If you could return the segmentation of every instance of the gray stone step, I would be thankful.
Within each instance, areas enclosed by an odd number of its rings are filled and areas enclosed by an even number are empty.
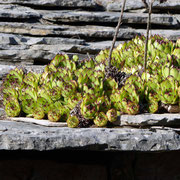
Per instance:
[[[34,71],[38,73],[42,73],[44,69],[45,66],[41,65],[26,65],[22,66],[24,65],[19,66],[11,65],[0,65],[0,79],[1,79],[7,75],[10,71],[11,70],[17,67],[21,67],[26,69],[28,71]],[[2,112],[1,108],[0,111],[1,112]]]
[[[0,0],[0,3],[4,4],[8,4],[10,3],[14,4],[29,5],[47,6],[52,7],[73,7],[75,8],[80,7],[84,7],[93,8],[97,7],[97,5],[94,0],[73,0],[69,1],[65,0],[54,0],[48,1],[50,0],[22,0],[24,1],[20,0]]]
[[[161,4],[158,2],[156,0],[153,6],[154,9],[165,10],[175,10],[179,11],[180,9],[180,1],[178,0],[167,0],[167,1]]]
[[[168,10],[180,10],[180,1],[178,0],[168,0],[165,2],[161,4],[160,4],[158,0],[155,0],[154,4],[153,5],[153,9],[161,10],[164,9],[167,11]],[[119,0],[115,0],[111,1],[107,0],[97,0],[98,3],[103,6],[106,10],[111,11],[120,11],[122,6],[123,1]],[[143,3],[142,4],[142,0],[137,0],[135,1],[131,0],[133,1],[128,1],[126,2],[125,11],[136,9],[141,9],[145,7]]]
[[[67,10],[64,10],[60,11],[39,11],[39,12],[42,16],[42,18],[49,21],[58,22],[79,22],[94,23],[117,23],[119,18],[120,14],[119,12],[103,12],[77,11]],[[156,25],[173,26],[180,27],[180,25],[177,17],[180,17],[180,15],[173,15],[163,14],[152,14],[151,21],[151,23]],[[146,13],[124,13],[123,17],[123,21],[124,23],[135,24],[147,24],[147,20],[148,14]]]
[[[79,39],[55,37],[35,37],[12,34],[10,34],[0,33],[0,41],[2,42],[0,45],[0,59],[1,63],[6,64],[17,64],[21,63],[28,64],[33,64],[36,60],[48,63],[56,54],[61,52],[65,52],[70,55],[71,58],[73,53],[74,53],[79,55],[81,60],[82,58],[87,58],[87,54],[88,52],[91,56],[98,54],[100,50],[105,49],[110,47],[112,43],[111,41],[89,42],[85,42],[84,40]],[[123,42],[121,41],[117,41],[116,43],[117,45]]]
[[[62,45],[60,44],[81,45],[86,44],[85,40],[72,38],[54,37],[35,37],[20,35],[16,34],[12,34],[0,33],[0,38],[1,46],[10,45],[17,45],[11,47],[15,47],[19,45],[30,46],[39,44],[50,45]]]
[[[1,22],[0,25],[0,32],[5,33],[20,34],[40,36],[57,35],[55,36],[59,35],[59,31],[63,31],[68,29],[68,27],[64,26],[51,25],[47,25],[34,23],[33,24],[29,23],[25,23],[13,22],[14,23],[8,22]]]
[[[108,39],[112,39],[114,35],[115,29],[116,28],[111,27],[99,26],[91,25],[79,26],[59,25],[47,25],[37,24],[21,23],[17,23],[1,22],[0,25],[0,32],[2,33],[23,34],[27,35],[46,36],[59,36],[57,37],[64,36],[74,38],[98,38],[102,40]],[[145,35],[147,30],[143,29],[137,29],[121,27],[118,36],[119,39],[131,39],[135,37],[137,35]],[[158,34],[168,38],[168,39],[173,40],[177,40],[180,36],[180,31],[176,30],[157,29],[155,30],[151,30],[150,34]]]
[[[103,42],[98,42],[88,43],[85,45],[62,44],[55,45],[37,44],[29,46],[11,45],[0,45],[0,62],[4,64],[6,61],[6,64],[22,64],[20,63],[27,64],[33,64],[37,62],[35,61],[41,62],[39,61],[46,63],[50,62],[54,57],[56,54],[61,53],[65,53],[71,57],[72,57],[72,55],[76,54],[80,57],[78,58],[81,59],[88,58],[87,53],[89,53],[91,57],[92,57],[97,54],[103,49],[110,48],[110,47],[112,43],[111,41],[101,41]],[[117,44],[118,44],[123,42],[117,42]]]
[[[180,113],[178,114],[168,113],[166,114],[148,114],[130,115],[121,115],[116,122],[114,122],[115,125],[126,126],[142,127],[151,126],[172,126],[176,127],[180,126]]]
[[[36,18],[40,18],[40,14],[36,11],[28,7],[21,6],[17,5],[7,4],[9,5],[1,4],[0,5],[0,18],[8,18],[25,19]]]
[[[175,150],[180,150],[180,135],[172,130],[163,130],[155,129],[151,131],[150,129],[144,129],[122,128],[91,128],[73,129],[71,128],[45,127],[27,123],[16,122],[5,120],[0,120],[0,135],[1,139],[0,148],[2,150],[36,150],[40,151],[47,150],[58,150],[73,149],[71,148],[78,149],[100,150],[113,151],[140,151],[153,152]]]
[[[121,0],[115,0],[111,1],[107,0],[73,0],[69,1],[65,0],[58,1],[60,0],[55,0],[51,1],[47,0],[6,0],[0,0],[0,3],[5,4],[11,4],[9,3],[15,4],[26,5],[31,6],[31,5],[43,6],[47,6],[56,8],[59,7],[63,7],[82,8],[91,8],[95,9],[99,7],[99,6],[109,11],[119,11],[121,10],[122,2]],[[179,10],[180,8],[180,4],[179,0],[166,0],[168,1],[160,5],[159,1],[157,1],[155,2],[153,7],[157,9],[175,10]],[[135,1],[128,1],[126,2],[125,11],[131,10],[134,9],[140,9],[145,7],[141,0],[137,0]]]

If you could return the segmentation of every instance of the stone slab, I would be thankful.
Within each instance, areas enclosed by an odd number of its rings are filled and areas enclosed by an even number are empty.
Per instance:
[[[4,45],[23,45],[30,46],[39,44],[50,45],[66,44],[81,45],[85,44],[85,40],[72,38],[54,37],[37,37],[27,36],[16,34],[12,34],[0,33],[0,36],[1,46]],[[14,46],[12,47],[17,47],[15,46]]]
[[[109,27],[88,25],[87,26],[83,26],[69,27],[69,29],[64,31],[60,31],[59,34],[62,36],[79,37],[86,38],[90,37],[88,38],[111,39],[114,37],[115,29],[116,28],[110,27]],[[117,36],[118,40],[122,39],[124,40],[128,40],[133,38],[138,35],[146,35],[146,30],[144,29],[137,29],[121,27]],[[155,29],[157,30],[152,30],[150,31],[150,35],[158,34],[167,38],[170,40],[177,40],[180,36],[180,31],[174,30],[161,30]]]
[[[115,32],[115,28],[114,27],[110,27],[91,25],[80,26],[60,25],[47,25],[37,24],[21,23],[17,23],[1,22],[0,25],[0,33],[21,34],[21,35],[42,36],[68,37],[77,39],[80,38],[85,38],[83,39],[90,38],[97,38],[105,40],[114,38],[113,37]],[[121,27],[121,28],[118,35],[118,39],[124,39],[128,40],[133,38],[138,35],[145,35],[147,30],[143,29],[138,29],[123,27]],[[177,40],[180,36],[180,31],[175,30],[171,30],[161,29],[162,30],[155,29],[157,30],[152,30],[151,29],[150,34],[158,34],[168,38],[168,39],[173,40]]]
[[[108,11],[121,11],[121,9],[123,2],[122,0],[112,0],[114,1],[108,0],[96,0],[96,2],[102,6]],[[160,3],[158,0],[155,0],[155,3],[153,4],[153,8],[159,9],[162,10],[160,9],[171,10],[180,10],[180,4],[179,0],[168,0],[165,2],[161,4]],[[141,9],[145,7],[143,3],[142,4],[142,0],[137,0],[135,1],[128,1],[126,2],[125,11],[127,11],[135,9]]]
[[[123,1],[121,0],[96,0],[97,3],[103,7],[108,11],[121,11],[121,9]],[[137,0],[135,1],[126,1],[125,10],[126,11],[134,9],[139,9],[144,8],[144,5],[141,0]]]
[[[87,8],[96,9],[100,7],[101,7],[109,11],[120,11],[121,9],[122,4],[122,0],[112,0],[114,1],[108,0],[73,0],[69,1],[65,0],[58,1],[60,0],[50,0],[52,1],[44,0],[0,0],[0,3],[5,4],[16,4],[25,5],[32,6],[30,5],[36,6],[55,7],[55,8],[60,7],[64,7],[83,8]],[[180,9],[180,5],[179,0],[166,0],[168,1],[160,5],[158,1],[157,2],[154,6],[155,8],[160,9],[164,8],[169,9],[173,9],[178,10]],[[144,5],[141,0],[138,0],[134,1],[128,1],[126,2],[125,11],[131,10],[134,9],[139,9],[144,8]]]
[[[17,5],[7,4],[9,5],[1,4],[0,5],[0,18],[11,18],[15,19],[13,18],[20,19],[28,19],[35,18],[39,19],[41,16],[38,12],[28,7],[21,6]]]
[[[44,6],[57,7],[75,7],[73,8],[82,7],[86,7],[93,8],[97,7],[97,4],[93,1],[95,0],[73,0],[69,1],[65,0],[50,0],[52,1],[46,0],[0,0],[0,3],[4,4],[8,4],[12,3],[13,4],[30,5]]]
[[[83,41],[85,40],[71,38],[53,37],[35,37],[12,34],[10,34],[0,33],[0,39],[2,43],[1,45],[0,43],[0,59],[1,63],[12,63],[17,64],[22,62],[26,64],[30,64],[35,62],[36,61],[47,62],[47,63],[58,53],[64,52],[72,54],[73,53],[79,53],[80,57],[80,59],[85,58],[87,58],[87,52],[91,55],[95,55],[99,53],[99,51],[103,49],[110,48],[112,42],[110,41],[88,42],[90,43]],[[118,40],[116,44],[122,43],[122,42]],[[85,53],[84,57],[81,55]]]
[[[24,66],[23,65],[19,66],[11,65],[0,65],[0,78],[1,80],[4,76],[5,78],[5,75],[9,73],[9,71],[17,67],[21,67],[26,69],[28,71],[26,72],[33,71],[38,73],[42,73],[44,69],[45,66],[35,65],[30,65],[32,66],[28,65]],[[0,113],[2,110],[3,109],[0,109]]]
[[[151,126],[171,126],[180,127],[180,113],[173,114],[169,113],[165,113],[167,114],[148,114],[130,115],[121,115],[118,119],[118,121],[114,122],[115,125],[126,126],[134,126],[138,127]]]
[[[153,9],[156,9],[163,10],[161,9],[166,10],[180,10],[180,1],[178,0],[167,0],[167,1],[161,4],[158,2],[156,0],[153,6]]]
[[[20,122],[30,123],[44,126],[51,127],[67,127],[67,123],[65,122],[52,122],[48,120],[42,119],[40,120],[32,118],[22,117],[13,117],[15,118],[10,118],[10,120]]]
[[[40,64],[47,64],[54,58],[57,53],[64,53],[68,55],[71,59],[73,56],[74,55],[78,55],[80,61],[81,60],[86,59],[90,57],[94,58],[95,56],[96,55],[92,54],[87,55],[88,52],[85,53],[87,54],[67,52],[58,51],[58,49],[55,49],[55,51],[49,51],[41,49],[40,50],[36,49],[38,50],[27,49],[29,50],[0,50],[0,62],[2,65],[9,66],[15,66],[22,65],[29,66],[35,64],[35,65]],[[52,45],[51,48],[53,48]],[[76,48],[77,50],[79,49],[77,48]],[[0,76],[1,78],[1,74]]]
[[[0,150],[36,150],[41,151],[46,150],[77,149],[113,151],[133,151],[154,152],[174,150],[180,150],[180,135],[172,130],[156,130],[144,129],[122,128],[89,128],[75,129],[64,127],[46,127],[27,123],[7,121],[8,120],[0,120]]]
[[[63,31],[67,29],[68,28],[64,26],[50,25],[46,25],[38,23],[25,23],[13,22],[15,23],[7,22],[1,22],[0,25],[0,31],[1,33],[5,33],[20,34],[30,35],[37,36],[43,36],[54,35],[58,36],[60,34],[57,32],[62,31]]]
[[[60,22],[66,22],[70,23],[71,22],[75,22],[98,23],[117,23],[119,18],[120,14],[119,12],[107,12],[79,11],[66,10],[62,10],[60,11],[39,11],[39,12],[42,16],[42,18],[49,21]],[[176,15],[160,14],[152,14],[151,21],[151,23],[156,25],[173,26],[180,27],[179,21],[176,17]],[[123,23],[138,24],[147,24],[147,20],[148,14],[146,13],[127,13],[127,12],[123,14]]]

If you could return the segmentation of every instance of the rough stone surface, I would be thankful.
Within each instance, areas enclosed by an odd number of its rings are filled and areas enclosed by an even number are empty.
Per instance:
[[[10,72],[10,70],[11,70],[17,67],[21,67],[26,69],[28,73],[28,71],[33,71],[38,73],[42,73],[44,69],[45,66],[35,65],[33,65],[29,66],[31,65],[27,66],[29,65],[23,66],[24,65],[19,66],[9,65],[0,65],[0,79],[3,79],[1,78],[6,77],[4,76]],[[0,112],[2,111],[0,108]]]
[[[30,45],[30,46],[39,44],[50,45],[67,44],[72,44],[76,45],[85,44],[85,41],[80,39],[67,38],[59,37],[36,37],[26,36],[11,34],[0,33],[0,37],[1,45],[26,45]],[[13,46],[15,47],[17,46]]]
[[[108,0],[97,0],[95,1],[106,9],[106,10],[111,11],[120,11],[122,6],[123,2],[122,0],[112,0],[114,1]],[[153,8],[160,9],[173,10],[171,9],[175,10],[179,10],[180,8],[180,4],[179,0],[167,0],[167,2],[160,4],[159,1],[155,1],[154,5],[153,3]],[[125,11],[131,10],[134,9],[141,9],[145,7],[141,0],[137,0],[135,1],[128,1],[126,2]]]
[[[73,55],[78,55],[79,59],[79,60],[86,59],[90,57],[94,57],[94,54],[89,54],[88,56],[86,51],[86,54],[77,53],[77,51],[79,52],[82,48],[83,47],[79,48],[79,46],[67,45],[63,45],[61,48],[59,45],[51,46],[53,45],[50,45],[46,46],[33,46],[31,49],[31,47],[28,49],[19,49],[13,50],[13,47],[8,50],[1,50],[0,57],[1,64],[6,65],[20,65],[47,64],[54,58],[56,54],[60,53],[62,54],[66,53],[69,57],[70,58],[72,58]],[[85,48],[86,50],[89,48]],[[37,49],[40,48],[42,49]],[[67,52],[70,51],[72,52]]]
[[[3,33],[9,33],[18,34],[46,36],[50,35],[57,36],[61,36],[77,38],[79,37],[83,38],[87,38],[112,39],[114,35],[115,29],[116,28],[110,27],[105,27],[92,25],[80,26],[75,26],[65,25],[61,26],[56,25],[56,26],[52,25],[44,26],[46,25],[38,24],[34,25],[25,23],[9,23],[5,22],[0,24],[0,32]],[[120,31],[119,30],[118,38],[121,39],[131,39],[135,37],[137,35],[144,35],[146,34],[146,30],[142,29],[125,28],[122,27]],[[176,40],[178,39],[180,35],[180,31],[174,30],[153,30],[153,31],[149,33],[154,34],[158,34],[166,37],[170,39],[171,40]]]
[[[0,18],[10,18],[25,19],[36,18],[40,18],[40,14],[36,11],[28,7],[25,7],[17,5],[6,5],[0,4]]]
[[[121,8],[123,1],[121,0],[112,0],[114,1],[108,0],[96,0],[97,3],[102,6],[108,11],[120,11],[121,9]],[[135,1],[128,1],[126,2],[125,11],[132,9],[137,9],[144,8],[144,5],[141,0],[137,0]]]
[[[112,39],[114,35],[115,29],[116,28],[110,27],[94,26],[88,25],[86,26],[80,26],[72,27],[72,26],[67,30],[59,32],[59,34],[65,36],[78,37],[78,36],[83,38],[87,37],[91,38],[108,39]],[[119,32],[117,37],[119,38],[117,39],[124,39],[128,40],[133,38],[138,35],[144,35],[146,34],[146,30],[142,29],[124,28],[122,27]],[[162,36],[166,37],[171,40],[176,40],[178,39],[180,35],[180,31],[172,30],[154,30],[149,32],[151,33],[149,34],[158,34]]]
[[[8,22],[1,22],[0,25],[0,32],[7,33],[17,34],[21,34],[37,36],[45,36],[52,35],[56,36],[59,35],[58,31],[63,31],[69,28],[67,28],[67,27],[63,25],[64,26],[51,25],[47,25],[36,23],[30,24],[32,23],[22,23],[16,22],[12,23]]]
[[[119,117],[117,122],[114,123],[117,125],[124,126],[128,125],[133,126],[143,127],[144,126],[179,126],[180,124],[180,114],[173,114],[167,113],[169,114],[148,114],[134,115],[128,116],[130,115],[123,115]]]
[[[88,43],[83,40],[80,39],[51,37],[35,37],[11,34],[0,33],[0,40],[2,43],[0,46],[0,60],[6,62],[6,64],[12,62],[12,57],[14,57],[13,59],[14,63],[18,64],[18,63],[22,62],[25,64],[33,64],[36,60],[44,62],[48,62],[58,53],[64,52],[69,53],[81,53],[85,54],[82,58],[80,54],[80,59],[84,58],[86,56],[87,59],[87,51],[90,55],[97,54],[100,50],[111,47],[112,42],[110,41],[102,41],[98,42]],[[117,41],[116,43],[117,45],[123,42],[121,41]]]
[[[13,122],[2,120],[0,122],[0,150],[36,150],[43,151],[41,150],[66,149],[79,149],[100,150],[104,150],[108,151],[112,150],[121,151],[161,151],[176,150],[180,150],[180,135],[175,132],[171,130],[157,130],[151,131],[148,129],[139,129],[121,128],[117,129],[99,128],[76,129],[68,128],[53,128],[45,127],[23,123],[18,122]]]
[[[160,9],[169,10],[180,10],[180,1],[178,0],[167,0],[167,1],[161,4],[156,1],[155,2],[153,6],[154,9],[159,9],[162,10]]]
[[[50,1],[46,0],[0,0],[0,63],[8,65],[17,65],[22,64],[31,65],[46,64],[58,53],[67,53],[71,58],[73,54],[80,55],[79,59],[96,56],[101,49],[109,48],[115,32],[115,28],[120,14],[119,12],[110,12],[105,10],[119,11],[122,4],[122,0],[74,0],[70,1],[64,0],[54,0]],[[152,29],[150,34],[158,34],[174,41],[180,37],[179,27],[180,29],[179,0],[167,0],[167,2],[160,4],[156,1],[154,4],[154,8],[152,16]],[[138,35],[146,35],[146,29],[147,12],[141,0],[136,1],[127,1],[126,6],[126,11],[123,18],[123,25],[122,25],[118,35],[118,40],[120,42],[131,39]]]
[[[62,11],[55,11],[51,12],[47,11],[39,11],[40,14],[42,14],[42,18],[46,20],[58,22],[86,22],[90,23],[94,22],[99,23],[113,23],[113,22],[117,23],[119,18],[119,13],[117,12],[97,12],[79,11],[64,10]],[[178,20],[174,14],[174,16],[166,14],[152,14],[151,21],[152,24],[155,24],[169,26],[175,26],[180,27]],[[124,13],[123,16],[123,23],[129,23],[142,24],[146,24],[147,22],[147,20],[148,14],[144,13],[136,13],[136,15],[133,14],[135,13]]]
[[[20,0],[0,0],[0,3],[4,4],[8,4],[10,3],[14,4],[31,5],[47,6],[51,6],[58,7],[56,6],[63,7],[88,7],[93,8],[97,7],[97,4],[92,0],[73,0],[69,1],[65,0],[50,0],[52,1],[46,0],[22,0],[24,1]]]

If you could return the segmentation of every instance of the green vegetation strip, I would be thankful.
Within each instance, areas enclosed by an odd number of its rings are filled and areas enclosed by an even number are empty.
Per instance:
[[[150,37],[148,44],[146,73],[143,69],[145,37],[137,37],[131,41],[121,44],[113,50],[112,54],[111,67],[108,67],[108,61],[109,49],[103,50],[97,55],[95,59],[86,59],[82,61],[78,61],[78,56],[74,56],[71,60],[67,55],[61,54],[56,55],[49,65],[46,66],[43,73],[39,74],[34,72],[26,72],[21,68],[16,68],[10,71],[3,82],[2,89],[3,103],[7,116],[14,117],[32,117],[36,119],[42,119],[46,118],[53,122],[67,122],[69,127],[88,127],[94,124],[100,127],[106,126],[111,123],[117,120],[117,116],[123,114],[135,115],[148,112],[151,113],[162,113],[167,112],[166,106],[172,105],[177,107],[175,112],[179,112],[180,98],[180,75],[179,71],[180,63],[180,39],[175,42],[170,41],[162,37],[157,35]]]

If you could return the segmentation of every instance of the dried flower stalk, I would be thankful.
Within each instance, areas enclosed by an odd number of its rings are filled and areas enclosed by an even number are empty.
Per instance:
[[[110,49],[108,60],[108,65],[110,69],[111,66],[111,59],[113,48],[114,48],[117,37],[119,30],[120,26],[122,23],[123,14],[126,2],[126,0],[124,0],[123,3],[121,10],[121,14],[119,18],[117,27],[116,28],[115,34],[113,39],[111,48]]]

